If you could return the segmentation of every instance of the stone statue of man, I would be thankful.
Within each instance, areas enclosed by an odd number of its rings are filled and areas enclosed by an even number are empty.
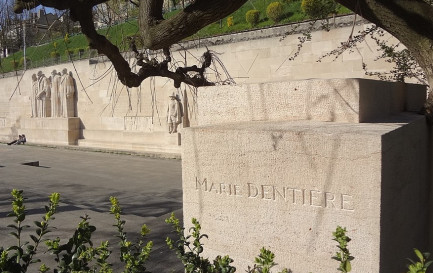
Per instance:
[[[32,83],[30,99],[32,113],[31,111],[31,117],[36,118],[34,117],[38,117],[38,109],[37,107],[38,101],[37,97],[38,93],[38,80],[36,74],[33,74],[32,77]]]
[[[73,77],[71,76],[67,73],[67,69],[66,68],[62,70],[62,75],[60,81],[60,88],[59,92],[60,96],[60,116],[63,117],[74,117],[75,110],[74,107],[74,102],[75,86]]]
[[[59,94],[61,76],[58,74],[56,70],[53,70],[51,74],[52,74],[51,81],[51,116],[54,117],[60,117],[60,92]]]
[[[167,122],[169,126],[169,133],[177,133],[177,127],[181,122],[182,124],[182,117],[183,115],[182,106],[180,103],[177,99],[175,94],[174,93],[168,97],[170,97],[170,99],[167,110]]]
[[[50,100],[51,93],[49,81],[46,77],[42,72],[43,71],[39,71],[38,74],[38,93],[37,98],[39,103],[37,105],[38,113],[38,117],[49,117],[50,115],[50,107],[51,109]]]

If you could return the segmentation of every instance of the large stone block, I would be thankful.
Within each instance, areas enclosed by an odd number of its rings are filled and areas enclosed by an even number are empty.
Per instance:
[[[295,272],[337,272],[338,262],[331,259],[337,250],[331,235],[338,225],[346,227],[351,238],[349,248],[355,259],[352,264],[354,273],[376,273],[401,272],[405,270],[406,258],[413,255],[413,248],[427,249],[429,237],[431,166],[431,135],[424,117],[407,111],[418,111],[425,100],[425,87],[356,79],[335,79],[263,84],[228,87],[217,87],[204,90],[198,94],[198,125],[182,130],[182,152],[184,204],[184,216],[186,227],[193,216],[202,223],[203,232],[210,236],[204,242],[205,255],[212,257],[229,254],[240,272],[252,264],[261,247],[265,246],[276,253],[276,263]]]
[[[425,100],[425,87],[418,85],[400,84],[363,79],[336,79],[326,80],[319,79],[315,80],[308,80],[284,82],[275,82],[234,86],[218,86],[206,88],[204,92],[200,92],[198,107],[198,125],[215,124],[233,122],[275,120],[314,120],[338,122],[371,122],[389,115],[405,111],[419,111],[422,107]]]
[[[275,252],[278,264],[289,268],[295,272],[336,272],[337,262],[331,259],[337,249],[331,235],[338,225],[346,227],[351,238],[349,248],[354,257],[353,268],[354,273],[402,272],[406,266],[405,258],[411,256],[413,247],[426,249],[428,215],[427,150],[426,126],[423,116],[405,114],[398,123],[366,124],[331,123],[315,121],[270,122],[240,123],[228,125],[203,126],[183,130],[183,166],[184,216],[185,224],[193,217],[197,217],[209,239],[204,241],[206,254],[212,256],[229,254],[234,259],[239,271],[245,270],[263,245]]]

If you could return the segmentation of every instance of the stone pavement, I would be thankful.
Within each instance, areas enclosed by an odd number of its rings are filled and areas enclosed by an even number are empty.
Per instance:
[[[48,202],[49,193],[57,192],[61,194],[61,204],[52,225],[57,228],[47,235],[51,237],[70,238],[80,220],[80,216],[89,215],[91,224],[95,225],[97,229],[93,236],[93,241],[98,246],[102,240],[109,240],[114,249],[118,249],[114,218],[109,212],[109,196],[116,196],[123,210],[123,217],[126,221],[125,229],[132,240],[136,237],[142,224],[147,224],[151,230],[149,239],[154,241],[153,253],[147,267],[152,272],[182,272],[184,268],[173,252],[165,245],[165,239],[172,229],[164,221],[173,211],[178,218],[182,218],[182,195],[181,160],[157,159],[137,156],[56,148],[40,147],[25,145],[16,145],[8,146],[0,143],[0,246],[10,246],[15,240],[9,234],[12,230],[6,226],[12,223],[12,218],[5,217],[11,211],[11,197],[10,193],[13,188],[24,190],[28,215],[26,222],[32,226],[30,230],[34,230],[33,220],[39,220],[44,212],[43,208]],[[44,253],[40,258],[53,269],[53,264],[49,261],[55,258]],[[111,260],[116,270],[120,268],[117,250]],[[39,167],[25,165],[21,164],[30,161],[39,161]],[[29,272],[37,272],[36,267]]]

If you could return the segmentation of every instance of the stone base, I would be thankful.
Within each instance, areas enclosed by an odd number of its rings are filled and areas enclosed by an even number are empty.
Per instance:
[[[26,138],[29,143],[43,144],[64,145],[77,145],[77,142],[80,135],[80,118],[75,117],[69,118],[49,118],[26,118],[21,120],[21,125],[20,134],[25,134]]]
[[[171,134],[164,132],[137,132],[117,130],[83,130],[83,138],[78,141],[78,145],[85,147],[119,150],[138,152],[161,153],[166,153],[180,155],[181,151],[181,133]]]
[[[281,121],[251,122],[194,127],[183,130],[183,199],[184,222],[188,231],[193,216],[200,221],[203,233],[208,235],[209,239],[203,239],[205,254],[213,259],[216,255],[230,255],[239,272],[246,270],[248,265],[252,265],[262,246],[274,251],[279,268],[286,267],[295,272],[335,273],[339,263],[331,258],[337,250],[336,242],[332,240],[332,233],[338,225],[346,227],[352,240],[348,247],[355,259],[352,263],[353,273],[384,273],[405,271],[406,257],[412,257],[414,247],[426,250],[428,234],[429,193],[428,172],[428,136],[424,116],[412,114],[401,114],[383,123],[372,124],[348,123],[335,123],[316,121]]]

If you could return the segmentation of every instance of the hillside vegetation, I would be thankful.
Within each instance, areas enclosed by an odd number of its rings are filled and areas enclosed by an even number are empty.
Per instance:
[[[254,28],[262,28],[271,26],[277,24],[286,24],[311,19],[307,15],[302,12],[300,0],[280,0],[282,8],[279,22],[277,23],[268,18],[266,10],[270,4],[277,0],[250,0],[238,10],[229,16],[221,20],[207,26],[187,39],[195,39],[224,34],[238,32]],[[85,36],[81,34],[77,34],[69,36],[53,38],[51,42],[42,45],[28,46],[26,51],[27,69],[29,68],[52,65],[56,63],[67,62],[73,60],[92,57],[96,55],[96,51],[90,50]],[[125,43],[126,37],[137,35],[139,30],[137,20],[132,20],[127,22],[99,30],[100,33],[104,35],[123,51],[128,50],[129,46]],[[22,50],[1,60],[0,73],[23,69],[24,61],[24,54]],[[259,14],[257,22],[253,25],[246,21],[246,13],[251,10],[257,10]],[[350,11],[340,6],[337,9],[338,14],[345,14]],[[179,11],[173,11],[165,14],[165,19],[174,15]]]

